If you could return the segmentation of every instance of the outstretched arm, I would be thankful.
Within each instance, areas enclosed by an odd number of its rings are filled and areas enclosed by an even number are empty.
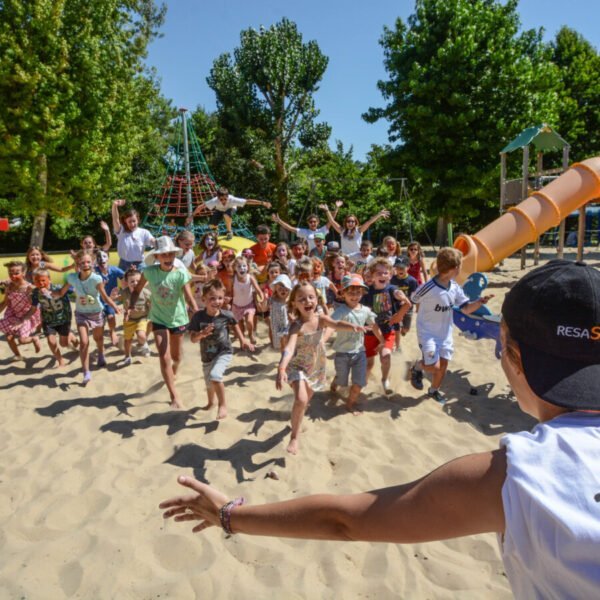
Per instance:
[[[192,223],[194,217],[198,216],[200,214],[202,210],[206,208],[205,202],[201,202],[194,210],[191,215],[189,215],[186,219],[184,224],[187,226],[188,225]]]
[[[371,225],[381,218],[388,218],[390,215],[390,211],[383,209],[377,213],[360,226],[359,230],[361,234],[365,232]]]
[[[501,491],[506,475],[506,457],[504,449],[491,452],[468,455],[449,462],[420,479],[407,484],[351,495],[314,495],[287,501],[255,506],[237,506],[230,513],[230,527],[234,533],[312,539],[416,543],[445,539],[487,532],[503,532],[505,527]],[[229,501],[225,495],[191,477],[180,476],[177,481],[192,492],[163,502],[158,507],[164,510],[164,518],[175,517],[175,521],[199,521],[191,531],[198,532],[212,526],[221,526],[220,509]]]
[[[489,301],[494,295],[489,295],[480,298],[474,301],[470,302],[463,306],[459,309],[465,314],[471,314]]]
[[[272,220],[284,229],[292,233],[296,234],[298,229],[294,227],[282,220],[277,213],[273,213],[272,216]]]
[[[263,201],[255,199],[246,199],[246,205],[253,206],[262,206],[269,209],[272,206],[270,202],[266,201]]]
[[[327,225],[331,227],[340,235],[342,231],[340,224],[335,221],[335,217],[331,212],[327,204],[319,204],[319,208],[324,211],[327,217]],[[337,208],[335,212],[337,213]]]
[[[105,221],[101,220],[100,225],[104,232],[105,238],[105,243],[101,247],[102,250],[106,252],[109,250],[112,244],[112,239],[109,226]]]
[[[119,207],[125,206],[126,201],[123,199],[117,199],[113,201],[111,212],[112,214],[113,230],[116,235],[120,231],[121,227],[119,211]]]

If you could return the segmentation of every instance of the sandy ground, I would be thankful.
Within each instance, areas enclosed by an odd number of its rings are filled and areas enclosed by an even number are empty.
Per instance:
[[[325,393],[316,394],[305,420],[300,454],[295,458],[285,454],[292,395],[290,388],[277,393],[274,383],[277,355],[265,345],[265,328],[256,354],[236,353],[226,378],[230,415],[224,422],[198,408],[206,402],[198,349],[187,340],[178,385],[186,410],[170,411],[156,356],[135,359],[131,367],[119,368],[119,349],[108,347],[109,368],[94,372],[91,384],[83,389],[78,354],[70,352],[68,366],[61,371],[50,369],[51,359],[44,340],[42,353],[35,355],[31,346],[25,347],[26,363],[12,365],[7,344],[0,344],[0,598],[16,599],[59,598],[373,598],[510,598],[510,593],[494,535],[482,535],[445,542],[399,546],[390,544],[316,542],[234,536],[227,539],[215,528],[194,537],[188,525],[162,521],[158,501],[178,493],[177,474],[187,473],[255,503],[326,491],[343,493],[371,489],[415,479],[442,463],[463,454],[497,448],[501,435],[533,427],[534,421],[522,413],[511,396],[490,340],[471,341],[455,333],[456,354],[444,387],[450,401],[443,407],[413,390],[405,379],[406,361],[418,357],[414,330],[403,341],[403,351],[393,355],[392,381],[395,395],[383,398],[378,376],[367,385],[363,416],[353,417]],[[497,312],[507,290],[523,274],[516,259],[511,259],[490,276],[490,292],[496,295],[489,305]],[[587,258],[600,267],[598,253]],[[265,477],[273,469],[279,480]]]

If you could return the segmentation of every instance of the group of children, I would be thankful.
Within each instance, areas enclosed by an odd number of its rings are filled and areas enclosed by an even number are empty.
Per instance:
[[[0,325],[17,360],[22,360],[18,344],[32,343],[40,350],[39,332],[40,326],[59,367],[65,364],[60,348],[79,348],[84,385],[90,382],[90,336],[97,346],[96,367],[105,367],[104,326],[108,322],[111,344],[121,343],[116,334],[116,316],[123,313],[122,366],[130,366],[134,338],[141,355],[149,356],[148,333],[153,332],[161,370],[174,409],[183,407],[174,381],[182,357],[184,333],[190,331],[192,342],[200,342],[200,352],[208,398],[206,409],[216,406],[219,420],[227,415],[224,374],[233,357],[231,333],[240,341],[241,348],[254,352],[258,318],[266,322],[272,347],[281,353],[276,382],[279,390],[287,380],[294,391],[291,438],[287,451],[297,453],[302,419],[313,393],[326,386],[326,342],[335,330],[335,377],[330,385],[331,392],[344,397],[347,410],[358,415],[358,399],[379,356],[384,394],[392,394],[390,382],[391,356],[411,326],[413,304],[418,304],[417,332],[422,358],[410,367],[410,379],[415,389],[423,390],[423,371],[430,373],[433,381],[427,393],[441,404],[445,400],[439,389],[452,354],[452,306],[458,306],[465,312],[475,311],[488,297],[471,303],[454,280],[460,269],[461,253],[449,247],[437,253],[437,275],[428,281],[421,248],[417,242],[410,243],[404,256],[396,239],[388,235],[376,251],[370,241],[361,237],[366,228],[359,226],[355,215],[349,215],[341,228],[327,208],[329,223],[340,233],[342,242],[325,242],[325,231],[311,214],[308,228],[298,232],[299,239],[291,243],[271,244],[269,226],[257,227],[257,243],[236,256],[233,250],[221,247],[215,230],[204,235],[195,254],[194,235],[183,230],[174,241],[169,236],[154,237],[139,225],[139,217],[133,209],[119,214],[123,199],[113,202],[113,228],[118,241],[119,267],[109,266],[106,245],[99,249],[88,235],[82,242],[82,249],[73,253],[74,265],[57,267],[38,247],[28,250],[26,263],[8,262],[9,280],[1,307],[7,309]],[[71,270],[63,286],[52,285],[49,272]],[[77,337],[72,333],[69,291],[74,294]],[[387,216],[385,209],[365,224]]]

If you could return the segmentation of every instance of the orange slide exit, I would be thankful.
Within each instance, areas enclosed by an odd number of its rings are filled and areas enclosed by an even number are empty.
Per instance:
[[[595,157],[575,164],[561,176],[514,207],[472,236],[464,234],[458,235],[453,246],[463,252],[461,275],[463,280],[474,272],[490,271],[497,263],[533,241],[548,229],[558,226],[563,219],[573,211],[600,196],[600,157]]]

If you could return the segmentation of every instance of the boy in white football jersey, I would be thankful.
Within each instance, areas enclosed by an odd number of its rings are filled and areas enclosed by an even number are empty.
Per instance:
[[[458,249],[447,247],[439,250],[436,259],[438,274],[423,284],[414,293],[410,301],[420,305],[417,317],[417,337],[423,358],[410,367],[410,382],[418,390],[423,390],[423,371],[430,373],[432,378],[431,385],[427,394],[442,405],[447,400],[439,390],[453,354],[453,340],[452,335],[453,317],[452,310],[456,305],[465,315],[474,312],[489,300],[493,296],[484,296],[472,302],[454,280],[460,273],[462,254]]]

